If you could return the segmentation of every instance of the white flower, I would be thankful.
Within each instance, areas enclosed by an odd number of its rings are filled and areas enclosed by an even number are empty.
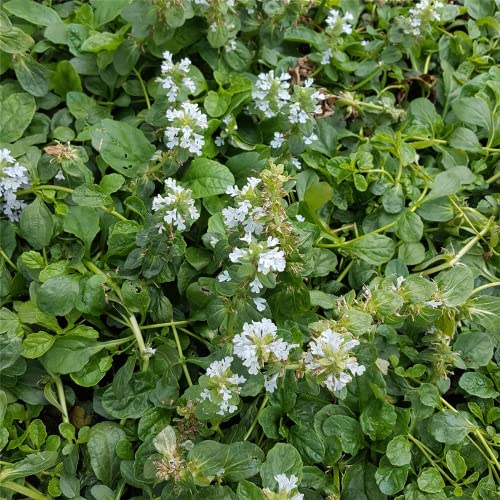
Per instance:
[[[0,197],[3,197],[3,202],[0,206],[3,213],[13,222],[18,221],[20,214],[26,203],[18,199],[16,194],[19,189],[29,187],[28,169],[19,164],[11,154],[10,150],[4,148],[0,150]]]
[[[229,40],[226,47],[226,51],[229,52],[235,51],[237,47],[236,38],[235,40],[234,38]]]
[[[263,491],[266,498],[277,498],[285,500],[303,500],[304,496],[303,494],[299,493],[297,489],[298,485],[298,479],[294,474],[289,477],[284,474],[278,474],[274,476],[274,478],[278,485],[278,494],[272,494],[268,488],[264,489]]]
[[[288,82],[290,78],[290,74],[283,74],[276,78],[273,70],[267,73],[261,73],[258,77],[252,92],[252,97],[254,101],[255,108],[263,114],[267,119],[277,115],[280,110],[286,105],[290,98],[289,90],[290,86]]]
[[[402,285],[405,281],[405,278],[402,276],[398,276],[396,279],[396,284],[391,286],[392,291],[396,291],[400,289]]]
[[[200,215],[194,204],[192,196],[192,191],[177,185],[175,179],[170,178],[165,180],[165,196],[158,195],[153,199],[152,208],[153,212],[158,212],[165,223],[174,227],[180,231],[186,230],[192,223],[198,219]]]
[[[219,274],[217,278],[219,282],[227,282],[231,281],[231,277],[228,271],[226,270]]]
[[[416,36],[422,35],[422,28],[428,26],[433,22],[437,22],[441,21],[441,9],[445,7],[444,3],[438,0],[421,0],[415,4],[415,6],[409,9],[407,17],[401,19],[404,32],[411,35]]]
[[[293,348],[298,347],[298,344],[289,344],[277,335],[277,326],[270,320],[265,318],[258,322],[244,323],[242,333],[235,336],[233,340],[234,354],[242,360],[244,366],[248,368],[250,374],[257,374],[263,365],[270,360],[287,361],[290,352]]]
[[[431,300],[424,302],[425,305],[434,309],[438,308],[443,305],[443,302],[438,300]]]
[[[257,310],[260,312],[264,311],[266,309],[266,305],[267,303],[265,299],[258,297],[256,298],[254,298],[253,301],[255,305]]]
[[[339,33],[351,34],[353,30],[352,22],[354,21],[354,16],[350,13],[344,14],[341,18],[339,11],[335,9],[331,9],[328,16],[325,21],[327,25],[329,30],[333,31],[338,29]]]
[[[222,415],[234,413],[237,409],[237,404],[239,400],[238,396],[240,392],[240,385],[246,382],[246,378],[238,375],[233,374],[230,367],[234,357],[226,357],[221,360],[215,361],[207,368],[206,375],[200,378],[200,385],[204,386],[200,396],[201,400],[208,400],[220,406],[217,414]]]
[[[309,349],[304,358],[306,368],[317,380],[319,384],[325,386],[332,391],[338,391],[342,389],[351,381],[353,376],[362,374],[366,371],[363,365],[358,364],[357,359],[349,352],[360,343],[349,333],[342,333],[335,332],[328,328],[315,340],[311,341],[309,345]]]
[[[166,143],[169,148],[179,147],[186,150],[195,155],[201,156],[201,151],[205,141],[203,136],[199,132],[205,130],[208,126],[207,116],[200,110],[198,104],[184,102],[179,109],[167,110],[166,115],[167,120],[172,124],[166,128],[165,133]]]
[[[299,214],[297,215],[296,216],[296,220],[299,222],[303,222],[305,221],[305,217]]]
[[[258,277],[254,277],[256,278],[250,283],[250,288],[253,293],[259,293],[263,286]]]
[[[214,141],[215,145],[219,147],[222,147],[225,143],[224,139],[220,136],[220,135],[216,137]]]
[[[151,347],[152,346],[148,346],[144,349],[143,353],[149,357],[153,356],[156,352],[156,349]]]
[[[281,147],[285,142],[285,138],[283,134],[280,132],[274,132],[274,137],[270,144],[273,149],[277,149]]]
[[[321,62],[322,65],[328,65],[330,62],[333,55],[333,53],[331,49],[329,48],[323,52]]]
[[[297,170],[301,170],[302,168],[302,166],[300,162],[297,158],[292,158],[291,161],[294,166]]]
[[[314,133],[308,136],[304,136],[304,142],[306,145],[310,145],[311,144],[315,141],[318,140],[318,136]]]
[[[272,393],[276,390],[279,373],[277,373],[270,377],[266,376],[264,376],[264,387],[267,392]]]
[[[167,90],[167,97],[170,102],[175,102],[178,96],[179,91],[183,89],[193,93],[196,87],[193,80],[189,77],[187,75],[190,69],[191,63],[190,59],[186,58],[182,59],[179,63],[175,64],[173,61],[173,54],[166,50],[163,54],[163,59],[161,67],[161,76],[156,79],[161,84],[163,88]]]
[[[276,272],[283,272],[286,267],[285,253],[277,248],[279,241],[275,238],[269,237],[266,243],[268,249],[259,253],[257,271],[265,275],[271,271]]]

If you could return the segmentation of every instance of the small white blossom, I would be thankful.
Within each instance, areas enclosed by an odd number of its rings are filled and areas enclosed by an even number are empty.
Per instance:
[[[281,147],[285,142],[285,138],[283,134],[280,132],[275,132],[272,140],[270,144],[273,149],[277,149]]]
[[[279,373],[277,373],[270,377],[266,376],[264,376],[264,386],[265,390],[269,393],[273,393],[276,390]]]
[[[422,35],[422,29],[428,26],[433,22],[437,22],[441,21],[441,10],[445,7],[444,3],[438,0],[421,0],[415,4],[412,8],[409,9],[407,17],[401,19],[404,32],[409,35],[418,36]]]
[[[336,31],[341,34],[343,33],[347,34],[351,34],[353,30],[352,22],[354,21],[354,17],[351,13],[347,13],[341,16],[339,11],[335,9],[331,9],[328,16],[325,21],[330,31]]]
[[[151,347],[152,346],[148,346],[144,349],[143,353],[149,357],[155,355],[156,351],[156,349]]]
[[[28,187],[29,183],[28,170],[23,166],[19,164],[11,154],[10,150],[5,148],[0,150],[0,197],[4,198],[0,206],[3,213],[13,222],[18,221],[21,211],[27,204],[21,200],[18,200],[16,194],[19,189]]]
[[[239,400],[240,385],[246,383],[246,378],[235,374],[231,370],[231,365],[233,358],[229,356],[217,361],[212,362],[210,366],[207,368],[206,375],[200,378],[200,384],[204,387],[200,395],[201,400],[207,400],[218,405],[219,409],[216,414],[222,415],[234,413],[237,409],[237,404]]]
[[[265,299],[258,297],[256,298],[254,298],[253,301],[255,305],[257,310],[260,312],[264,311],[266,308],[267,303]]]
[[[302,169],[302,165],[298,159],[296,158],[292,158],[291,161],[294,166],[297,170],[301,170]]]
[[[431,300],[424,302],[425,305],[434,309],[438,308],[443,305],[443,302],[438,300]]]
[[[250,374],[256,375],[268,360],[287,361],[290,352],[293,348],[298,347],[298,344],[289,344],[277,335],[277,326],[270,320],[265,318],[258,322],[244,323],[242,333],[235,336],[233,340],[234,354],[242,360],[244,366],[248,368]]]
[[[318,381],[322,385],[333,391],[339,391],[352,381],[352,377],[356,375],[362,375],[365,371],[365,367],[359,364],[354,356],[352,356],[350,351],[355,347],[359,345],[359,341],[353,337],[351,333],[342,333],[335,332],[328,328],[315,340],[311,341],[309,345],[309,349],[304,358],[306,368]]]
[[[261,73],[258,77],[252,92],[252,97],[254,101],[255,108],[263,114],[267,119],[276,116],[281,109],[286,105],[290,98],[289,90],[290,86],[288,82],[290,78],[290,74],[283,74],[276,78],[272,69],[269,73]]]
[[[303,222],[305,221],[305,217],[299,214],[297,215],[296,216],[296,220],[299,222]]]
[[[318,140],[318,136],[314,133],[308,136],[304,136],[304,142],[306,145],[310,145],[311,144],[315,141]]]
[[[173,63],[173,54],[166,50],[163,54],[163,59],[161,67],[161,76],[155,80],[161,84],[163,88],[167,90],[167,99],[171,102],[175,102],[180,90],[187,90],[192,94],[195,90],[195,85],[193,80],[189,77],[187,75],[190,69],[191,63],[190,59],[186,58],[177,63]]]
[[[328,65],[330,62],[333,55],[333,53],[332,49],[329,48],[323,52],[321,62],[322,65]]]
[[[272,493],[267,487],[263,491],[265,498],[270,498],[284,500],[303,500],[304,495],[298,492],[298,479],[294,474],[289,477],[285,474],[278,474],[273,477],[277,483],[278,489],[278,493]]]
[[[219,274],[217,278],[219,282],[227,282],[231,281],[231,277],[228,271],[226,270]]]
[[[258,271],[265,275],[271,271],[278,272],[283,272],[286,267],[286,262],[284,252],[276,247],[280,244],[277,238],[268,237],[266,244],[268,249],[260,253],[258,257]]]
[[[263,286],[257,276],[250,284],[250,288],[253,293],[259,293]]]
[[[158,212],[162,218],[164,222],[180,231],[186,230],[192,223],[198,219],[200,215],[194,204],[191,190],[177,185],[175,179],[170,178],[165,180],[165,196],[158,195],[153,199],[152,208],[153,212]]]
[[[219,147],[222,147],[225,143],[224,139],[220,136],[220,135],[216,137],[214,141],[215,145]]]
[[[200,133],[208,127],[207,117],[199,108],[198,104],[184,102],[179,109],[167,110],[166,115],[167,120],[172,124],[165,129],[165,135],[166,143],[169,148],[179,147],[194,155],[201,156],[203,147],[205,143],[204,137]]]

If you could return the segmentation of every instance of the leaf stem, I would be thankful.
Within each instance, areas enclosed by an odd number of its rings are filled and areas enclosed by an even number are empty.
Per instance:
[[[142,330],[149,329],[168,327],[174,326],[178,326],[187,325],[195,321],[193,320],[182,320],[180,321],[174,321],[166,323],[161,323],[145,325],[141,326]]]
[[[50,500],[50,497],[44,495],[38,490],[31,486],[29,487],[21,485],[13,481],[0,482],[0,486],[25,496],[30,499],[37,500]]]
[[[418,447],[421,452],[427,459],[436,470],[438,470],[441,475],[448,480],[451,484],[456,485],[456,482],[437,464],[426,450],[420,441],[410,434],[408,434],[408,438]]]
[[[141,76],[139,72],[136,68],[133,68],[133,71],[138,79],[144,96],[145,97],[146,105],[148,109],[151,109],[151,105],[148,94],[147,89]]]
[[[267,393],[266,393],[260,407],[259,408],[255,417],[250,427],[246,433],[243,439],[243,441],[247,441],[250,436],[254,430],[257,424],[258,420],[260,416],[264,410],[269,400],[269,397]]]
[[[141,371],[146,372],[149,364],[149,356],[146,352],[146,347],[142,333],[136,318],[134,314],[130,314],[128,318],[129,325],[135,337],[136,342],[138,347],[139,353],[141,360]]]
[[[182,347],[180,341],[175,324],[172,324],[171,326],[174,337],[178,352],[179,356],[179,362],[181,365],[186,379],[189,386],[190,387],[194,386],[193,385],[186,362],[186,359],[183,353]]]
[[[463,247],[452,259],[447,262],[421,272],[420,275],[428,275],[440,271],[445,270],[456,265],[465,254],[490,230],[491,224],[495,219],[491,218],[484,228]]]
[[[489,288],[500,286],[500,281],[495,281],[497,282],[487,283],[482,285],[476,288],[472,291],[471,296],[476,294],[479,292]]]
[[[67,407],[66,399],[64,391],[64,387],[62,383],[61,379],[59,375],[51,374],[53,380],[56,387],[57,395],[62,415],[63,422],[69,423],[69,415]]]
[[[0,247],[0,256],[16,271],[18,271],[17,267],[13,262],[6,254],[3,249],[3,248]]]

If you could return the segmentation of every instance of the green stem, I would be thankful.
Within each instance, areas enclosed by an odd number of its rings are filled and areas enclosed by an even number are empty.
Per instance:
[[[138,79],[143,93],[145,98],[147,108],[151,110],[151,106],[148,94],[147,89],[142,78],[140,74],[135,67],[134,69],[133,67],[133,71]]]
[[[138,347],[139,353],[141,360],[141,371],[146,372],[149,364],[149,356],[146,352],[146,346],[138,323],[136,318],[134,314],[130,314],[128,318],[129,325],[133,333]]]
[[[484,284],[476,288],[472,291],[471,296],[476,294],[479,292],[489,288],[500,286],[500,281],[497,281],[495,282]]]
[[[337,282],[341,282],[345,277],[353,266],[354,262],[352,259],[343,270],[336,280]]]
[[[487,442],[484,438],[481,432],[481,429],[476,426],[466,418],[463,417],[468,424],[473,430],[473,432],[484,447],[486,451],[496,468],[499,473],[500,471],[500,464],[495,454]],[[440,397],[442,404],[446,406],[449,410],[456,414],[460,414],[452,405],[447,402],[444,398]]]
[[[179,358],[179,362],[181,365],[186,379],[189,386],[190,387],[194,386],[193,385],[186,362],[186,358],[185,358],[177,331],[176,327],[173,323],[171,326],[173,333],[178,352]]]
[[[149,329],[168,327],[175,326],[180,326],[189,324],[195,321],[193,320],[182,320],[180,321],[176,321],[165,323],[161,323],[146,325],[141,326],[142,330]]]
[[[68,423],[69,421],[69,415],[64,391],[64,387],[61,380],[60,376],[52,374],[50,374],[55,384],[57,393],[58,400],[61,407],[61,410],[63,422]]]
[[[50,185],[41,185],[29,189],[19,190],[16,194],[20,195],[32,193],[37,193],[37,191],[51,190],[64,192],[71,194],[75,191],[73,189],[62,186]],[[112,215],[122,221],[126,221],[129,220],[121,214],[115,210],[104,206],[100,206],[99,208],[104,211]]]
[[[257,424],[258,420],[260,416],[264,410],[269,400],[269,397],[267,393],[264,397],[264,398],[250,427],[246,433],[243,439],[243,441],[247,441],[250,436],[254,430]]]
[[[16,271],[18,271],[17,267],[13,262],[6,254],[2,248],[0,246],[0,256]]]
[[[465,254],[489,231],[492,223],[495,219],[490,219],[490,220],[481,231],[466,244],[452,259],[447,262],[421,272],[421,275],[428,275],[440,271],[445,270],[456,265]]]
[[[422,445],[419,440],[410,434],[408,434],[408,438],[418,447],[421,452],[427,459],[435,469],[439,471],[443,477],[447,479],[451,484],[456,485],[456,482],[437,464],[426,450]]]
[[[0,482],[0,486],[25,496],[30,499],[35,500],[50,500],[50,497],[44,495],[33,487],[32,486],[28,487],[19,484],[13,481]]]
[[[498,171],[498,172],[489,178],[484,181],[488,184],[491,184],[500,178],[500,171]]]

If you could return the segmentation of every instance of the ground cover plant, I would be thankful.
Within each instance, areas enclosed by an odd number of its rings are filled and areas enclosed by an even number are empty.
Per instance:
[[[500,166],[500,2],[496,0],[320,0],[115,0],[59,1],[7,0],[0,5],[0,498],[284,500],[289,499],[497,499],[500,492],[500,312],[498,222]]]

